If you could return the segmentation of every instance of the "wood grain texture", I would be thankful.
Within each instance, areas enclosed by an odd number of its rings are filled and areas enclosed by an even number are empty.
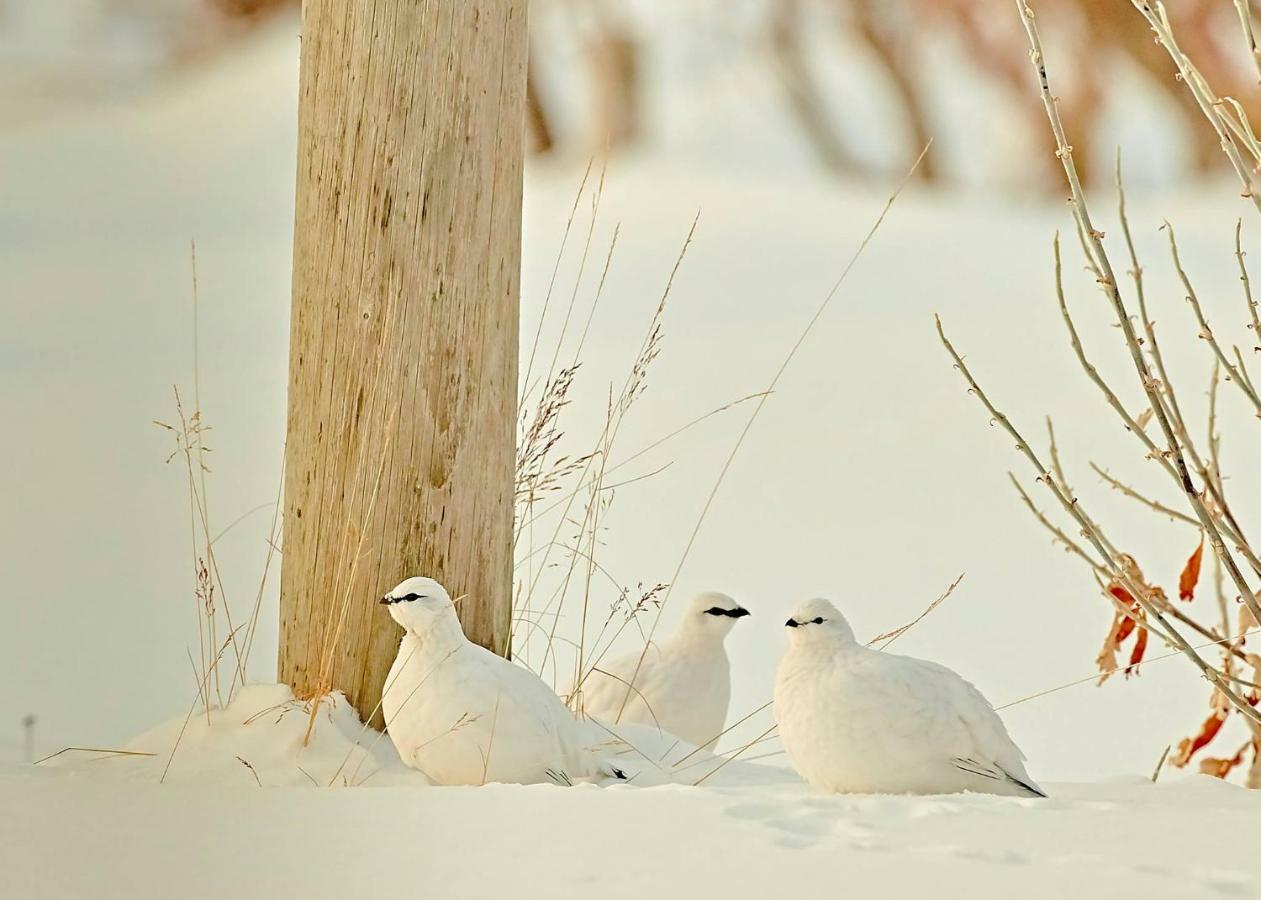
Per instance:
[[[280,632],[279,678],[307,698],[329,689],[342,689],[365,717],[375,708],[400,635],[377,598],[405,576],[424,574],[440,579],[460,602],[461,619],[471,640],[505,654],[509,636],[526,43],[526,0],[305,0],[303,18]]]

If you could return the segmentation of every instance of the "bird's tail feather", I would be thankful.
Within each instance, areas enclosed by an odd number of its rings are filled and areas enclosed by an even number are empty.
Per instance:
[[[1040,787],[1030,780],[1015,777],[1005,770],[999,767],[999,771],[1005,776],[1006,780],[1029,792],[1036,797],[1047,798],[1048,796]]]
[[[970,758],[955,758],[951,761],[955,767],[970,774],[996,781],[1006,782],[1014,785],[1034,796],[1044,798],[1048,796],[1044,791],[1029,779],[1017,777],[996,764],[989,764]]]

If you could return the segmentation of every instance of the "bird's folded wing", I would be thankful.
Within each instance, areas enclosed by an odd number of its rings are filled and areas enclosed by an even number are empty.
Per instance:
[[[980,691],[952,670],[933,662],[905,657],[892,657],[897,663],[898,681],[913,701],[927,727],[933,732],[933,739],[941,742],[954,758],[977,760],[987,766],[997,766],[1018,776],[1024,772],[1022,753],[1009,736],[1000,718]]]

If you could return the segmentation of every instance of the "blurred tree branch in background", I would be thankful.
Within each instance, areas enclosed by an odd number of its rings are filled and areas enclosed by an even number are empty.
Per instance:
[[[829,171],[860,175],[901,168],[938,130],[949,113],[934,104],[934,85],[943,77],[929,57],[936,46],[953,44],[973,73],[1011,97],[1014,105],[1028,91],[1027,48],[1006,0],[762,0],[760,35],[742,49],[755,60],[763,48],[787,119],[818,162]],[[664,29],[646,19],[647,4],[618,0],[535,0],[528,118],[534,152],[619,150],[650,138],[644,120],[653,114],[648,68]],[[1186,165],[1199,173],[1222,165],[1213,134],[1197,127],[1199,112],[1192,97],[1177,82],[1175,68],[1128,3],[1097,0],[1043,0],[1039,14],[1049,41],[1071,60],[1071,78],[1064,83],[1058,100],[1066,126],[1077,139],[1077,158],[1088,181],[1098,168],[1106,178],[1112,148],[1102,133],[1107,105],[1128,106],[1118,74],[1141,82],[1171,107],[1186,130]],[[1257,74],[1236,41],[1238,25],[1235,5],[1217,0],[1183,0],[1170,4],[1170,17],[1187,53],[1200,61],[1204,75],[1220,95],[1239,98],[1250,118],[1261,113],[1253,90]],[[865,161],[851,147],[855,131],[872,126],[848,110],[824,76],[830,55],[861,54],[868,78],[885,92],[891,117],[879,126],[897,134],[903,156],[880,167]],[[260,22],[277,8],[298,5],[297,0],[206,0],[228,17]],[[732,7],[713,1],[688,3],[690,27],[721,29]],[[1046,139],[1035,108],[1021,102],[1030,141]],[[567,90],[584,98],[565,97],[546,86],[562,79],[577,80]],[[928,181],[944,177],[941,167],[927,160],[918,173]],[[568,58],[556,48],[561,41],[576,44],[579,52]],[[1056,170],[1048,164],[1043,175],[1049,189],[1056,184]],[[669,14],[668,32],[681,17]],[[558,110],[570,104],[567,118]]]
[[[754,129],[796,144],[826,171],[853,178],[901,171],[931,136],[939,150],[918,172],[926,180],[961,180],[978,167],[979,141],[1022,141],[1026,150],[1045,147],[1046,135],[1036,108],[1026,102],[1030,76],[1021,28],[1005,0],[639,0],[533,0],[527,120],[532,151],[581,157],[664,141],[665,124],[710,116],[754,119]],[[1199,127],[1195,99],[1178,82],[1173,64],[1126,0],[1041,0],[1039,16],[1047,46],[1066,62],[1059,90],[1060,113],[1076,141],[1076,159],[1086,181],[1107,177],[1117,125],[1133,118],[1141,104],[1156,104],[1178,124],[1180,146],[1159,147],[1175,161],[1171,169],[1201,173],[1222,167],[1215,134]],[[32,35],[44,26],[62,28],[65,41],[115,43],[113,57],[135,52],[135,33],[143,32],[149,44],[166,42],[149,71],[192,65],[227,52],[238,39],[282,21],[295,28],[300,0],[58,0],[64,7],[55,17],[22,0],[0,0],[0,72],[9,76],[15,58],[30,66]],[[1257,6],[1257,0],[1169,0],[1171,26],[1218,96],[1237,98],[1253,122],[1260,116],[1255,64],[1238,38],[1240,7]],[[99,96],[109,85],[84,67],[82,52],[67,50],[44,67],[45,95],[70,96],[76,81],[85,96]],[[1058,183],[1053,159],[1042,153],[1014,152],[1011,165],[1024,167],[1009,180],[1026,186],[1032,174],[1051,192]],[[947,99],[970,79],[985,103],[962,112]],[[38,79],[8,79],[10,92],[39,89]],[[997,105],[1004,106],[986,122],[975,121]]]

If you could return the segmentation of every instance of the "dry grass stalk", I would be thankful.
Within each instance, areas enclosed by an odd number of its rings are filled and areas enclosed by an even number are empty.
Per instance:
[[[766,739],[776,730],[777,726],[772,725],[752,740],[743,745],[727,756],[716,766],[696,781],[692,785],[699,786],[726,766],[741,756],[749,749]]]
[[[591,579],[597,571],[595,552],[601,517],[612,497],[603,481],[611,468],[609,463],[622,423],[635,402],[643,395],[651,365],[660,351],[664,334],[663,319],[678,271],[693,239],[700,215],[693,221],[650,320],[647,331],[619,393],[609,395],[604,426],[592,450],[577,458],[575,465],[566,465],[550,482],[544,475],[522,493],[523,502],[518,504],[518,535],[525,531],[533,520],[532,511],[542,486],[560,486],[564,478],[573,480],[580,486],[568,493],[550,538],[543,544],[537,561],[535,547],[526,548],[522,562],[529,560],[534,570],[517,592],[516,611],[520,620],[527,620],[530,614],[552,615],[553,621],[546,634],[546,645],[541,662],[532,667],[543,676],[550,661],[556,677],[554,646],[556,631],[580,562],[586,562],[582,579],[583,594],[581,614],[584,624],[579,643],[579,661],[572,680],[580,682],[584,674],[586,620],[589,612]],[[555,547],[573,547],[556,591],[536,610],[536,593]],[[552,412],[541,408],[532,419],[544,424],[537,434],[551,436],[561,407],[552,400]],[[547,453],[532,449],[527,442],[520,459],[546,460]],[[587,499],[580,519],[571,518],[571,510],[584,489]],[[570,542],[561,539],[562,530],[575,524],[578,532]],[[598,302],[608,267],[607,262],[595,297]],[[546,466],[535,463],[535,471],[549,471]],[[585,330],[579,342],[579,352],[585,337]],[[535,447],[543,446],[536,440]]]
[[[101,758],[106,758],[119,756],[130,757],[154,757],[156,753],[119,749],[72,747],[67,747],[56,752],[33,761],[31,765],[39,765],[67,753],[74,752],[102,754]]]
[[[208,428],[204,423],[200,410],[195,408],[191,414],[186,412],[177,387],[174,392],[178,426],[156,421],[157,425],[172,434],[177,448],[167,458],[168,463],[179,456],[183,461],[189,497],[190,533],[194,571],[194,595],[198,621],[200,672],[204,676],[203,703],[207,716],[210,708],[209,686],[213,684],[218,705],[225,705],[214,649],[218,642],[218,614],[222,607],[232,641],[234,672],[233,684],[238,675],[243,682],[243,652],[235,640],[236,629],[233,625],[219,573],[207,507],[205,473],[210,470],[205,457],[211,450],[205,445],[204,438]]]
[[[951,596],[965,576],[962,572],[938,597],[915,618],[909,622],[891,631],[880,634],[870,640],[867,645],[882,644],[876,649],[887,650],[895,641],[929,615],[947,599]]]
[[[932,147],[930,141],[921,151],[903,178],[890,195],[870,228],[784,358],[750,415],[723,464],[686,543],[654,621],[631,678],[632,684],[636,681],[650,642],[659,625],[662,613],[669,599],[673,585],[677,582],[710,508],[730,468],[767,401],[774,391],[779,381],[818,322],[829,307],[855,265],[879,229],[894,203]],[[630,698],[629,689],[624,696],[615,721],[619,720]]]
[[[529,392],[536,357],[551,298],[570,231],[594,163],[594,158],[588,162],[563,232],[561,244],[558,251],[540,315],[527,364],[520,383],[524,386],[518,406],[518,417],[522,415]]]
[[[193,410],[187,412],[178,388],[173,388],[177,424],[154,422],[173,436],[175,448],[165,461],[181,458],[189,497],[189,528],[194,570],[194,594],[198,631],[198,660],[189,655],[197,691],[159,781],[164,781],[191,717],[199,705],[209,724],[213,707],[223,708],[230,704],[238,688],[247,684],[246,669],[261,610],[262,599],[279,532],[280,488],[273,509],[265,566],[250,615],[243,623],[234,624],[219,568],[215,547],[219,539],[260,507],[243,514],[217,533],[212,531],[207,476],[211,471],[206,457],[211,451],[204,440],[210,429],[203,417],[200,399],[199,297],[195,245],[191,246],[192,311]],[[231,674],[225,694],[221,666],[230,649]],[[228,632],[220,644],[217,620],[221,610]]]
[[[650,442],[629,455],[604,468],[604,475],[612,474],[682,434],[710,419],[749,401],[765,396],[765,392],[757,392],[724,404],[694,418],[664,435]],[[583,479],[570,493],[537,511],[529,512],[524,521],[518,524],[518,531],[533,524],[537,520],[563,506],[589,488],[589,483]],[[530,558],[528,554],[516,563],[517,568]],[[581,458],[587,460],[592,455],[588,453]],[[533,548],[530,553],[538,552],[540,548]]]
[[[1001,711],[1084,684],[1097,682],[1101,673],[1096,669],[1088,675],[1041,690],[994,707],[996,711]],[[1261,628],[1254,628],[1242,631],[1233,637],[1221,638],[1192,646],[1194,650],[1214,649],[1234,640],[1244,639],[1261,634]],[[1175,649],[1165,653],[1145,658],[1144,665],[1184,656],[1182,649]],[[1128,666],[1128,664],[1111,670],[1108,674],[1116,674]]]

